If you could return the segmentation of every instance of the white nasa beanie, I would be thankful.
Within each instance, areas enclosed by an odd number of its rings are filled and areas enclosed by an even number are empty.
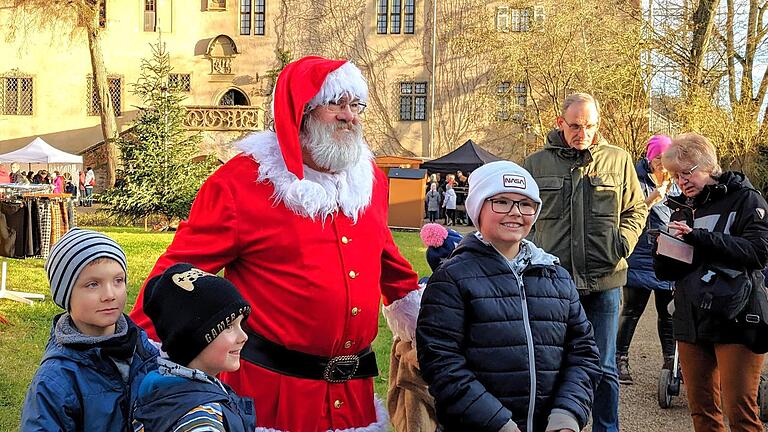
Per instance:
[[[472,172],[468,179],[469,185],[468,195],[465,202],[466,211],[476,227],[479,229],[479,219],[480,211],[485,200],[500,193],[517,193],[525,196],[540,204],[534,219],[534,223],[541,211],[541,202],[538,185],[528,171],[513,162],[507,161],[495,161],[484,165]]]

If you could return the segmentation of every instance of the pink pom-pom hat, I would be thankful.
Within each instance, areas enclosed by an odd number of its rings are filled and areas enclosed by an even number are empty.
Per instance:
[[[446,228],[439,224],[435,223],[428,223],[421,228],[420,235],[421,239],[425,246],[430,247],[441,247],[448,236],[448,232]]]

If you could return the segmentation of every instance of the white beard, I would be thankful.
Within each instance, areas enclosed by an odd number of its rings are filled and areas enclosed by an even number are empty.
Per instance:
[[[324,124],[315,119],[313,115],[307,115],[300,136],[301,147],[308,152],[313,162],[318,166],[331,172],[338,172],[353,166],[359,162],[367,146],[363,138],[362,127],[359,123],[355,124],[348,122],[338,122],[334,124]],[[342,135],[342,139],[337,139],[333,136],[338,130]],[[350,132],[341,132],[346,129]]]
[[[347,168],[334,173],[330,172],[320,172],[304,165],[304,179],[298,180],[295,174],[287,170],[275,132],[269,131],[252,133],[239,143],[239,147],[247,154],[252,156],[259,164],[258,181],[272,183],[275,189],[272,198],[274,205],[283,203],[296,214],[311,219],[325,219],[340,211],[355,222],[371,202],[375,179],[373,160],[373,155],[367,147],[363,147],[358,161]]]

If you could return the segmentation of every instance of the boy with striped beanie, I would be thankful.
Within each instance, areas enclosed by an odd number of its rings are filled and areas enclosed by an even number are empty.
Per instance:
[[[157,368],[156,358],[159,352],[148,340],[146,334],[123,313],[126,300],[127,266],[125,253],[115,241],[103,234],[95,231],[72,228],[52,248],[45,267],[50,284],[53,302],[66,311],[54,318],[50,338],[40,365],[28,389],[22,413],[20,430],[124,430],[129,418],[130,396],[137,393],[139,383],[149,371]]]

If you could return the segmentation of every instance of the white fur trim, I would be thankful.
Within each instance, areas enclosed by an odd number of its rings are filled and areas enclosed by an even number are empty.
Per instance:
[[[387,319],[388,325],[394,336],[399,338],[404,341],[415,342],[415,330],[424,288],[420,288],[412,291],[402,298],[393,302],[388,306],[384,306],[382,310],[383,315]]]
[[[366,81],[359,68],[350,62],[346,62],[345,64],[328,74],[324,81],[322,86],[318,93],[308,102],[307,107],[311,109],[332,101],[338,101],[342,96],[347,95],[357,97],[361,102],[365,103],[368,98],[368,87]]]
[[[389,417],[382,401],[378,397],[374,397],[374,401],[377,418],[376,422],[372,423],[365,427],[341,429],[330,430],[327,432],[385,432],[389,430]],[[268,428],[256,427],[255,432],[287,432],[289,431],[281,431],[276,429]],[[297,432],[301,431],[293,431]]]
[[[258,182],[271,182],[274,186],[273,205],[282,203],[297,215],[313,219],[318,218],[324,220],[339,210],[355,222],[371,201],[374,177],[372,152],[366,148],[359,162],[350,168],[334,173],[318,172],[304,165],[304,179],[299,180],[296,175],[287,170],[275,133],[270,131],[252,133],[240,142],[239,146],[243,152],[253,157],[259,164]]]

